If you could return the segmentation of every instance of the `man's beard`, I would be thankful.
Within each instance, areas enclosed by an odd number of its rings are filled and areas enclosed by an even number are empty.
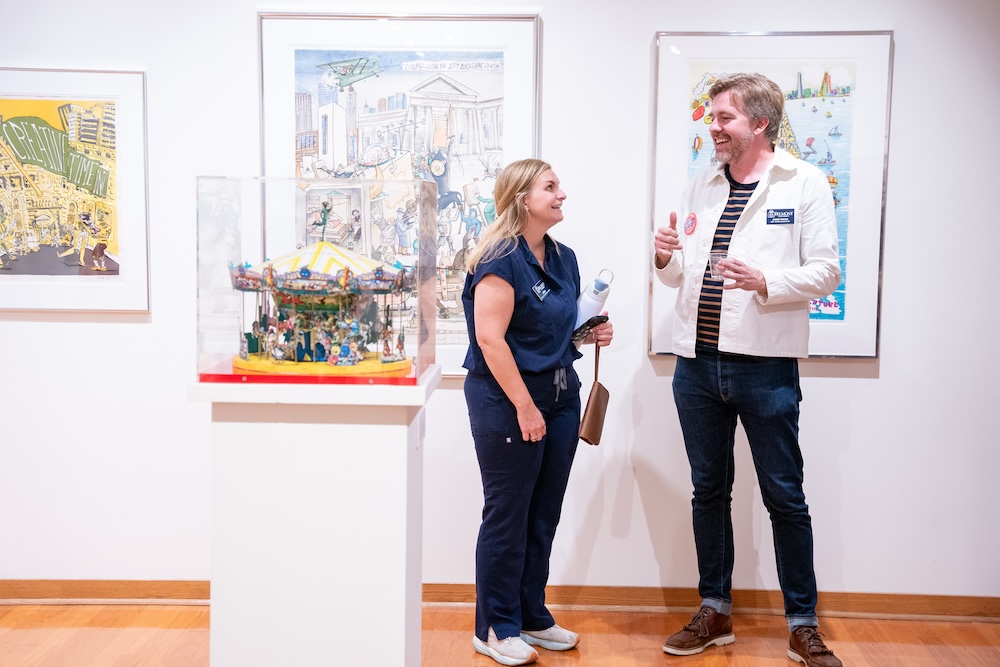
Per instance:
[[[721,145],[716,144],[716,158],[721,162],[727,164],[732,164],[736,162],[746,154],[752,142],[752,135],[748,134],[735,135],[725,134],[729,141]]]

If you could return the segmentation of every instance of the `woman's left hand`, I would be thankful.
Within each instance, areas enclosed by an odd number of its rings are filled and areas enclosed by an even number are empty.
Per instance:
[[[610,344],[613,338],[613,326],[610,320],[595,327],[589,336],[587,342],[593,343],[599,346],[606,346]]]

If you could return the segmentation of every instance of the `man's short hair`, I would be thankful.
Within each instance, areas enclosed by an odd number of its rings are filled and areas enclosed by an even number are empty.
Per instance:
[[[733,99],[753,122],[763,118],[769,119],[765,133],[772,143],[777,143],[784,107],[785,96],[776,83],[764,76],[757,73],[737,73],[725,75],[717,79],[709,91],[709,98],[713,99],[723,92],[729,91]]]

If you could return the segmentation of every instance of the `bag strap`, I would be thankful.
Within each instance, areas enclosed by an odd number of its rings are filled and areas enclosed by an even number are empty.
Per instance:
[[[595,341],[595,364],[594,381],[597,382],[598,378],[599,364],[599,360],[600,346]]]

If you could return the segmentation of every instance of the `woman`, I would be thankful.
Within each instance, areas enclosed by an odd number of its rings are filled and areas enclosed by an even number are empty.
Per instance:
[[[532,645],[551,650],[570,650],[577,645],[580,636],[557,625],[543,603],[551,548],[577,444],[580,419],[580,382],[571,364],[581,355],[571,341],[581,284],[575,252],[548,236],[548,230],[563,219],[562,206],[566,196],[549,164],[530,158],[509,164],[498,177],[494,190],[498,218],[481,234],[480,243],[468,259],[463,299],[471,344],[464,365],[468,372],[464,389],[484,488],[484,508],[476,555],[477,608],[474,649],[504,665],[522,665],[538,659]],[[614,335],[609,321],[595,329],[584,341],[607,346]]]

